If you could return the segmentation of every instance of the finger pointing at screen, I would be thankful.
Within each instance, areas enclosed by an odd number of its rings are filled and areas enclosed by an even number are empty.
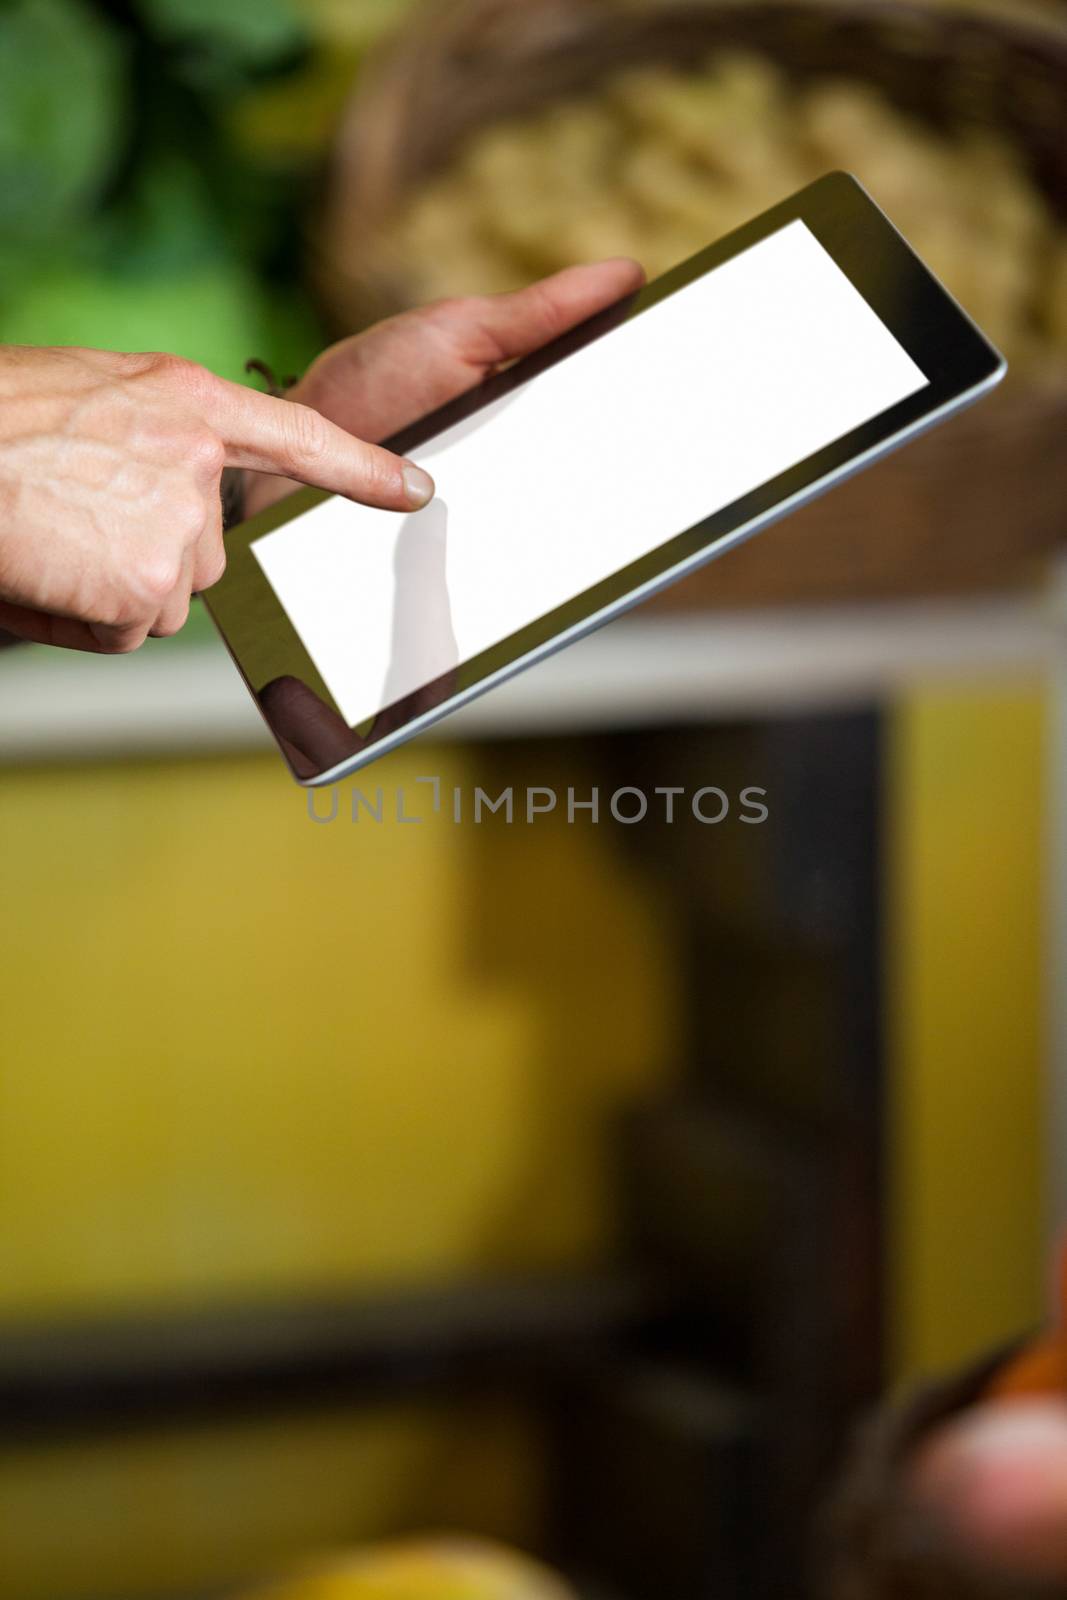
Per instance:
[[[415,512],[434,495],[433,481],[420,467],[373,443],[478,382],[497,364],[533,349],[639,286],[642,274],[635,263],[618,261],[576,268],[514,294],[453,300],[390,321],[327,352],[284,400],[223,381],[195,363],[164,355],[128,355],[78,348],[0,347],[0,628],[32,640],[99,652],[131,651],[150,634],[169,635],[184,625],[191,593],[215,584],[226,566],[218,491],[223,467],[247,469],[248,513],[300,484],[314,485],[375,508]]]
[[[429,502],[434,483],[418,466],[352,434],[305,404],[278,399],[223,381],[196,364],[165,355],[126,355],[76,348],[0,347],[0,628],[29,639],[99,652],[123,652],[138,647],[148,634],[169,635],[184,625],[192,592],[217,582],[225,566],[219,490],[226,465],[297,479],[382,510],[410,513]]]

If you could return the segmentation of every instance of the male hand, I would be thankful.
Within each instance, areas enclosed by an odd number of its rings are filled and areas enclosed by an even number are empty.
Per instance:
[[[531,352],[642,286],[644,273],[636,261],[620,259],[569,268],[522,290],[499,295],[445,300],[393,317],[324,351],[289,394],[351,432],[375,441],[387,438],[478,384],[502,365]],[[244,506],[249,515],[294,486],[251,478]]]
[[[611,261],[567,270],[515,294],[449,300],[391,319],[326,351],[283,401],[225,382],[192,363],[162,355],[125,355],[78,349],[0,348],[0,628],[29,639],[93,651],[120,652],[137,648],[147,635],[172,635],[187,617],[190,594],[217,582],[224,568],[219,482],[224,465],[248,469],[247,514],[305,482],[380,508],[418,510],[433,494],[432,480],[416,466],[365,440],[381,440],[473,386],[501,365],[540,346],[640,286],[642,270],[631,261]]]
[[[285,475],[385,509],[411,512],[433,496],[433,480],[412,464],[358,438],[304,404],[276,399],[217,378],[195,364],[166,355],[128,355],[74,348],[0,347],[0,628],[27,639],[98,652],[124,652],[138,647],[148,635],[173,635],[186,620],[191,593],[217,582],[224,568],[219,483],[225,464]]]
[[[1039,1338],[933,1384],[886,1408],[863,1434],[823,1529],[828,1598],[836,1600],[1049,1600],[1067,1595],[1067,1250],[1062,1258],[1054,1326]]]

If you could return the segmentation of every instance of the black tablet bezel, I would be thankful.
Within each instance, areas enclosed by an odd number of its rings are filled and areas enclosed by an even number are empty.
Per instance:
[[[561,635],[569,635],[679,566],[710,555],[738,529],[764,527],[776,508],[796,503],[820,485],[837,480],[859,458],[870,458],[964,398],[994,383],[1006,368],[1002,357],[928,270],[854,177],[833,172],[666,273],[632,296],[386,441],[398,453],[417,455],[421,444],[796,220],[804,222],[930,381],[920,391],[619,571],[380,713],[359,729],[349,728],[253,553],[255,541],[327,498],[322,491],[299,489],[227,534],[228,571],[204,599],[224,640],[296,776],[306,784],[373,752],[373,748],[431,712],[441,716],[458,695],[463,698]]]

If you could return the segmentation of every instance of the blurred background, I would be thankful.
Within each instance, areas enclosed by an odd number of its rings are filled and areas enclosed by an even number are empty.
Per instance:
[[[107,662],[16,646],[0,654],[0,1597],[40,1600],[232,1594],[278,1578],[286,1595],[468,1599],[559,1594],[535,1569],[433,1552],[331,1558],[429,1532],[499,1541],[533,1552],[592,1600],[685,1600],[800,1593],[806,1535],[854,1419],[896,1384],[976,1356],[1038,1321],[1051,1242],[1067,1215],[1067,1020],[1059,1013],[1067,919],[1067,588],[1062,577],[1067,353],[1067,5],[1043,0],[4,0],[0,7],[0,341],[174,350],[238,380],[250,355],[297,373],[330,338],[432,296],[512,287],[576,259],[630,252],[657,273],[830,168],[851,168],[1012,360],[1012,379],[990,402],[374,768],[361,786],[390,796],[385,821],[347,821],[353,789],[310,819],[201,611],[180,637]],[[448,788],[766,787],[766,825],[517,823],[401,825],[391,799],[430,774]]]

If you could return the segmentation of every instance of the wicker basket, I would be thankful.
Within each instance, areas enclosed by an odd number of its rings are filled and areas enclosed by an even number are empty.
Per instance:
[[[358,326],[407,306],[411,297],[376,245],[400,206],[480,128],[578,94],[626,66],[693,62],[720,47],[762,52],[795,82],[842,75],[878,86],[902,110],[945,128],[972,124],[1005,129],[1027,154],[1033,175],[1058,214],[1067,219],[1067,30],[1054,7],[1050,23],[973,14],[916,0],[587,0],[441,0],[418,10],[412,22],[368,68],[349,109],[313,259],[323,301],[342,326]],[[1067,372],[1061,386],[1011,381],[992,399],[651,603],[659,607],[759,604],[1005,588],[1031,581],[1067,529]]]

